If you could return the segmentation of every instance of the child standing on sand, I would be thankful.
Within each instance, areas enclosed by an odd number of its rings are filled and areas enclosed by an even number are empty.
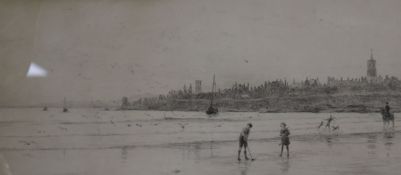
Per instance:
[[[286,147],[287,153],[287,157],[289,157],[289,146],[290,142],[289,138],[290,132],[286,124],[287,123],[282,122],[280,126],[281,128],[280,132],[281,140],[281,150],[280,157],[282,157],[283,149],[285,145]]]

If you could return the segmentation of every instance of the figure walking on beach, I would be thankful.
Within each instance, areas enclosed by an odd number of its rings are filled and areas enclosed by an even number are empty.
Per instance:
[[[239,144],[238,157],[238,161],[242,160],[240,159],[240,155],[242,147],[244,147],[244,154],[245,160],[246,160],[250,159],[247,157],[248,138],[248,137],[250,133],[250,129],[252,128],[252,124],[250,123],[248,123],[242,130],[239,137]]]
[[[289,157],[289,146],[290,142],[289,138],[290,132],[286,124],[287,123],[282,122],[280,126],[281,128],[280,132],[281,140],[281,150],[280,157],[282,157],[282,155],[284,147],[285,145],[287,152],[287,157]]]
[[[327,121],[326,128],[330,128],[331,124],[331,123],[334,119],[334,118],[331,114],[330,116],[327,120],[326,118]]]

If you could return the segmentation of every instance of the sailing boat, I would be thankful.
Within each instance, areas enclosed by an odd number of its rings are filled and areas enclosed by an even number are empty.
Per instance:
[[[213,106],[214,95],[215,87],[216,89],[215,74],[213,77],[213,81],[211,95],[210,103],[209,107],[206,112],[207,115],[211,115],[219,113],[218,112],[218,108]]]
[[[68,109],[66,105],[66,99],[64,96],[63,107],[63,111],[64,113],[68,112]]]

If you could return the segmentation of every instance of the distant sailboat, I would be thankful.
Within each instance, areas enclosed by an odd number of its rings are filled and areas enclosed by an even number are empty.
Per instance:
[[[68,108],[66,106],[66,98],[64,98],[63,105],[63,111],[64,113],[68,112]]]
[[[215,93],[216,84],[215,79],[215,74],[213,77],[212,89],[211,93],[210,104],[206,112],[207,115],[211,115],[219,113],[218,112],[218,108],[213,106],[213,102]]]

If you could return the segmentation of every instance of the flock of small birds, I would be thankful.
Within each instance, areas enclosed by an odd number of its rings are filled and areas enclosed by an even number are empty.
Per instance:
[[[23,145],[29,145],[27,146],[32,145],[37,143],[33,141],[26,141],[22,140],[18,142],[25,144]]]
[[[60,130],[67,131],[69,130],[65,127],[60,126],[58,127]]]
[[[185,127],[187,124],[188,123],[182,124],[184,123],[178,123],[179,126],[183,129],[185,129]]]
[[[24,140],[18,142],[28,146],[31,145],[36,144],[36,142],[32,141],[22,141]],[[177,123],[178,127],[182,129],[180,130],[183,130],[190,124],[188,123]],[[59,129],[63,131],[66,132],[68,131],[68,127],[58,126],[58,130]],[[38,134],[42,134],[47,133],[43,130],[38,130],[37,132]],[[110,120],[110,124],[116,126],[116,122],[112,120]],[[134,125],[141,128],[143,125],[139,123],[137,123]],[[161,124],[159,123],[152,123],[151,125],[155,126],[159,126]],[[66,108],[63,108],[62,112],[65,112],[63,113],[70,111]],[[48,111],[48,107],[45,107],[41,110],[45,111]],[[129,123],[128,122],[127,127],[131,127],[133,123]],[[222,124],[219,124],[214,127],[218,128],[216,127],[222,127]],[[88,118],[88,116],[84,115],[81,116],[84,118]],[[180,170],[178,170],[173,173],[180,173]],[[151,116],[150,114],[146,113],[144,114],[147,116]],[[164,119],[168,118],[164,113]],[[105,111],[109,111],[110,109],[106,108]],[[96,114],[95,117],[98,118],[100,117]],[[54,117],[53,113],[50,117]]]

